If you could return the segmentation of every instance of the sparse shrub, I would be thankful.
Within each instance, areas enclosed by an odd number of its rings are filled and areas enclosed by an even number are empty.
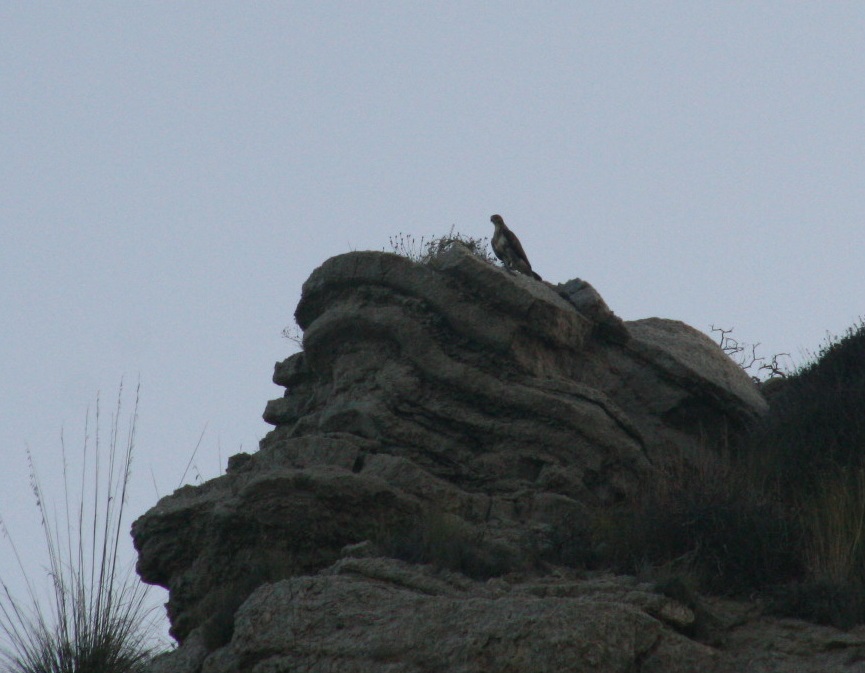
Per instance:
[[[296,324],[286,326],[281,333],[284,338],[291,342],[299,349],[303,349],[303,332],[299,326]]]
[[[749,450],[764,457],[765,469],[791,493],[816,493],[826,475],[835,475],[838,471],[865,466],[865,334],[865,323],[861,322],[849,329],[843,337],[837,339],[829,338],[816,355],[780,384],[765,389],[771,405],[771,412],[752,437]]]
[[[86,421],[80,498],[76,503],[70,488],[65,446],[61,439],[65,508],[58,513],[46,499],[32,457],[28,451],[31,484],[42,523],[48,558],[48,572],[52,586],[47,604],[26,569],[12,538],[0,518],[0,523],[27,586],[28,600],[23,601],[14,596],[5,581],[0,578],[4,595],[0,608],[0,657],[6,673],[133,673],[141,670],[151,657],[154,644],[152,636],[153,624],[145,601],[147,588],[130,569],[123,570],[119,565],[120,532],[126,533],[123,517],[135,435],[138,395],[124,441],[121,437],[122,384],[117,406],[110,423],[107,461],[99,452],[105,449],[100,421],[99,399],[96,404],[95,438],[90,438],[89,415]]]
[[[453,225],[448,234],[430,238],[422,237],[418,240],[411,234],[398,233],[394,236],[388,237],[392,252],[416,262],[425,264],[455,243],[465,246],[471,253],[492,264],[496,264],[496,258],[490,253],[489,238],[474,238],[454,231]]]
[[[759,343],[750,344],[739,340],[732,336],[733,329],[726,329],[710,325],[710,331],[718,335],[718,345],[731,360],[744,371],[750,374],[755,382],[760,383],[761,379],[770,380],[778,378],[785,378],[790,374],[788,365],[791,361],[789,353],[778,353],[769,358],[758,354]]]

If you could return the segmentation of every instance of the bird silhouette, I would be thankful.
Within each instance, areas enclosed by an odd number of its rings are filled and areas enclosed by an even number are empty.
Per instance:
[[[490,219],[495,228],[491,243],[494,253],[503,263],[507,269],[517,271],[523,274],[531,276],[538,280],[543,280],[533,269],[518,238],[505,224],[502,217],[495,213]]]

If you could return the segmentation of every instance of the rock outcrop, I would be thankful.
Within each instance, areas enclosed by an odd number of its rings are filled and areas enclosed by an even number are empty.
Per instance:
[[[268,403],[263,418],[275,426],[255,454],[232,456],[225,476],[164,498],[132,526],[143,580],[169,588],[168,611],[179,649],[153,665],[153,672],[378,671],[691,671],[718,665],[718,650],[689,638],[696,618],[691,609],[627,578],[578,579],[568,570],[592,554],[586,529],[592,512],[635,496],[668,463],[701,461],[764,412],[767,405],[753,383],[707,336],[679,322],[656,318],[623,323],[586,282],[576,280],[557,287],[503,271],[455,246],[423,266],[393,254],[358,252],[329,259],[306,281],[295,318],[304,330],[304,350],[276,365],[273,382],[286,388],[285,396]]]
[[[229,647],[205,661],[204,673],[231,673],[256,670],[312,670],[362,673],[381,670],[395,673],[427,671],[469,672],[594,671],[608,673],[633,671],[636,662],[643,671],[699,671],[714,663],[716,651],[676,632],[664,623],[687,627],[696,620],[692,611],[631,580],[608,578],[578,582],[559,577],[555,584],[540,582],[512,586],[504,580],[479,584],[445,573],[431,574],[424,569],[387,559],[346,559],[317,576],[296,578],[260,587],[237,612],[234,636]]]

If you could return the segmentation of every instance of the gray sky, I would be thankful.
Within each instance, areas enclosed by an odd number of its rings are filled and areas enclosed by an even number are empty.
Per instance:
[[[621,318],[677,318],[705,331],[718,324],[767,353],[813,351],[827,334],[844,332],[863,312],[862,230],[865,208],[865,5],[857,2],[686,2],[225,3],[1,3],[0,8],[0,420],[0,510],[26,550],[37,520],[27,484],[24,448],[30,445],[45,482],[56,476],[61,427],[70,448],[79,447],[85,413],[98,391],[109,409],[121,377],[143,387],[131,509],[137,516],[176,486],[203,430],[196,466],[204,479],[218,475],[232,452],[254,449],[268,428],[260,418],[267,400],[283,392],[270,382],[273,364],[295,350],[279,333],[290,323],[303,280],[327,257],[352,250],[389,248],[388,236],[443,234],[452,226],[468,236],[490,236],[489,215],[498,211],[519,235],[536,271],[553,283],[579,277],[592,283]],[[0,545],[0,571],[10,560]]]

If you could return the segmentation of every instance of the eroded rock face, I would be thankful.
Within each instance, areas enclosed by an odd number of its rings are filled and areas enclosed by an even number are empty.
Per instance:
[[[567,671],[591,673],[828,673],[864,673],[865,628],[848,633],[795,620],[764,617],[754,605],[721,599],[701,600],[691,607],[658,593],[651,585],[626,576],[598,575],[591,577],[565,572],[534,579],[513,575],[484,582],[391,559],[347,556],[319,573],[263,584],[250,595],[234,615],[232,638],[224,648],[206,648],[206,628],[196,629],[180,649],[154,662],[150,673],[280,673],[284,672],[341,673],[445,671],[459,673],[541,673]]]
[[[337,563],[345,546],[367,545],[381,555],[411,558],[413,547],[447,547],[448,538],[472,539],[478,557],[462,564],[476,579],[579,560],[588,511],[630,498],[672,457],[697,460],[715,447],[705,440],[735,433],[763,412],[766,404],[750,380],[708,337],[681,323],[657,319],[622,323],[587,283],[576,281],[557,287],[493,267],[456,245],[425,267],[393,254],[355,252],[328,260],[306,281],[296,317],[305,334],[303,351],[276,365],[273,382],[286,388],[285,396],[268,403],[263,417],[275,426],[255,455],[231,457],[227,474],[199,487],[186,487],[163,499],[132,526],[143,580],[169,588],[172,631],[184,656],[211,671],[351,670],[380,671],[427,670],[420,663],[391,666],[398,653],[385,656],[383,648],[393,636],[382,612],[380,633],[364,635],[372,652],[341,665],[339,638],[327,631],[356,628],[316,622],[316,638],[326,643],[333,668],[315,667],[313,649],[265,657],[267,624],[280,623],[291,629],[285,596],[356,596],[372,610],[390,594],[394,614],[422,615],[414,642],[435,635],[437,618],[487,619],[476,626],[490,644],[482,645],[466,632],[449,641],[465,662],[441,670],[486,670],[477,662],[527,657],[557,634],[541,630],[525,652],[500,642],[515,608],[500,596],[419,595],[359,583]],[[610,608],[609,619],[625,624],[616,639],[597,646],[626,653],[594,670],[629,670],[655,652],[660,632],[656,618],[627,607]],[[578,607],[522,596],[524,615],[510,626],[525,634],[544,620],[565,620],[575,628],[596,629],[591,619],[578,626]],[[562,645],[562,656],[550,654],[549,665],[580,666],[599,655],[590,649]]]

